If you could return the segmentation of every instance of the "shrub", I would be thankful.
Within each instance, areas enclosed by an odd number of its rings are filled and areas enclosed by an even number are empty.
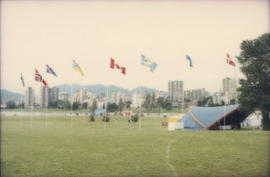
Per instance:
[[[108,122],[110,121],[110,118],[106,115],[104,116],[103,117],[102,121],[105,122],[105,121]]]
[[[131,116],[131,120],[132,122],[136,122],[140,119],[139,118],[138,114]]]

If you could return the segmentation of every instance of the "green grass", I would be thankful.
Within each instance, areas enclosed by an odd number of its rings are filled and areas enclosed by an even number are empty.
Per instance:
[[[73,117],[72,123],[70,117],[48,117],[47,126],[46,128],[45,117],[32,117],[32,125],[30,117],[3,117],[1,123],[1,170],[2,176],[15,177],[58,177],[63,176],[68,177],[81,176],[110,177],[114,176],[121,177],[131,177],[136,176],[140,177],[185,176],[221,176],[249,176],[256,177],[269,175],[269,131],[184,131],[177,131],[169,132],[166,127],[161,127],[161,122],[167,119],[157,118],[143,118],[141,131],[138,123],[132,123],[129,125],[126,118],[118,118],[118,122],[113,121],[106,124],[106,130],[100,116],[95,122],[89,122],[87,117]]]

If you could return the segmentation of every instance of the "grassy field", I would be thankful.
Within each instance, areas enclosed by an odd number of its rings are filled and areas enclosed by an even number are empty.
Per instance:
[[[1,175],[11,177],[67,177],[84,176],[111,177],[115,176],[120,177],[138,177],[203,176],[207,177],[212,176],[244,176],[256,177],[269,175],[269,131],[186,131],[177,131],[169,132],[166,127],[161,127],[161,122],[167,119],[157,118],[143,118],[141,130],[139,124],[135,123],[128,124],[127,118],[118,118],[118,121],[112,121],[105,125],[99,116],[95,122],[89,122],[87,117],[82,117],[70,119],[70,117],[48,117],[47,125],[44,117],[33,117],[32,123],[30,117],[2,117],[1,124]]]

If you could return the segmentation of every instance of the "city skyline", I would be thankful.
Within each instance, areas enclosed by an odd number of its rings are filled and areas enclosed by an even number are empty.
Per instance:
[[[233,79],[228,77],[223,79],[222,89],[220,89],[220,92],[216,92],[212,94],[203,88],[187,90],[183,90],[183,81],[168,81],[168,92],[161,92],[161,91],[148,88],[133,90],[127,94],[127,90],[117,87],[106,89],[106,86],[99,85],[98,93],[96,92],[97,90],[90,86],[81,86],[74,89],[72,95],[63,87],[55,87],[41,86],[40,90],[39,95],[34,95],[35,91],[32,87],[28,87],[25,89],[24,100],[26,107],[28,107],[34,103],[43,108],[47,107],[50,103],[51,106],[56,105],[59,100],[63,101],[76,102],[81,104],[88,103],[88,106],[92,104],[94,99],[98,99],[98,107],[102,107],[104,102],[117,103],[121,100],[119,99],[122,98],[124,102],[131,101],[132,105],[142,104],[145,99],[147,94],[154,93],[156,98],[161,97],[166,99],[168,98],[172,106],[178,106],[182,102],[183,93],[186,100],[187,98],[187,104],[196,103],[204,98],[205,99],[209,100],[209,98],[213,98],[213,104],[222,104],[222,100],[228,104],[233,100],[237,103],[237,98],[236,85]],[[16,100],[13,100],[10,96],[9,100],[14,101],[19,104]],[[7,97],[2,101],[6,102]],[[68,91],[72,91],[69,88]],[[206,103],[210,103],[209,101]]]
[[[97,83],[107,85],[117,85],[122,88],[132,89],[141,86],[167,91],[167,85],[169,80],[184,80],[184,90],[203,88],[213,93],[220,90],[223,78],[233,77],[234,68],[226,63],[226,53],[229,53],[236,64],[236,74],[238,78],[244,77],[239,70],[239,64],[234,57],[240,55],[240,45],[243,40],[252,39],[269,31],[269,1],[234,1],[230,2],[224,1],[187,2],[183,1],[133,2],[74,2],[70,1],[64,2],[59,1],[53,2],[34,2],[30,1],[22,2],[1,2],[2,15],[1,19],[2,23],[1,27],[2,37],[1,74],[2,88],[15,92],[24,93],[20,78],[22,72],[26,87],[31,86],[37,91],[42,83],[34,81],[34,69],[37,68],[50,87],[67,83],[68,84],[78,83],[82,85]],[[140,65],[140,58],[141,53],[158,64],[154,72],[150,72],[148,68]],[[126,76],[110,67],[110,60],[111,56],[121,66],[126,67]],[[84,72],[83,77],[72,68],[72,59],[76,60]],[[58,77],[46,73],[46,64],[53,68]],[[194,66],[190,67],[185,55],[190,55]]]

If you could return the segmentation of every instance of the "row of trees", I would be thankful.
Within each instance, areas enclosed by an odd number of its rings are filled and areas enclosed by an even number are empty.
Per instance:
[[[157,109],[160,114],[161,110],[162,109],[171,110],[172,108],[172,106],[168,99],[163,98],[165,97],[160,97],[156,99],[155,96],[155,94],[154,93],[150,94],[149,92],[146,96],[145,100],[143,104],[143,106],[146,110],[148,113],[154,109]]]
[[[210,107],[221,106],[225,105],[225,103],[222,99],[221,104],[214,104],[213,101],[213,97],[207,97],[205,98],[204,98],[200,100],[197,102],[197,106],[205,106]],[[230,100],[229,106],[230,105],[232,105],[236,103],[235,99],[234,99]]]

